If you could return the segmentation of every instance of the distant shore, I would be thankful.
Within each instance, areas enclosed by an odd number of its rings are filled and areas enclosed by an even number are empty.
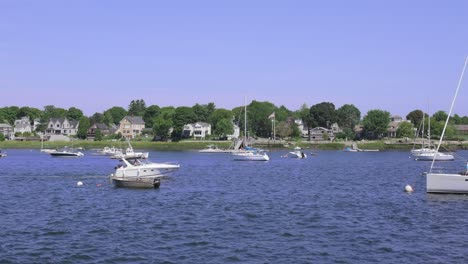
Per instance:
[[[408,150],[413,148],[414,144],[411,142],[401,142],[401,140],[393,140],[363,141],[330,142],[288,141],[284,141],[274,142],[266,140],[255,143],[255,146],[268,149],[291,149],[298,146],[304,149],[329,150],[340,150],[355,143],[359,149],[382,150]],[[134,149],[162,150],[198,150],[206,148],[209,145],[215,145],[221,148],[228,148],[232,145],[231,141],[190,141],[168,142],[138,141],[132,141],[132,145]],[[81,140],[72,142],[74,148],[95,149],[101,149],[105,147],[111,147],[126,148],[127,144],[122,141],[88,141]],[[41,149],[41,142],[35,141],[4,141],[0,143],[0,149]],[[468,149],[468,141],[446,141],[443,145],[445,149],[451,150],[464,149]],[[56,141],[52,142],[44,142],[44,148],[61,148],[66,146],[71,147],[72,143],[65,141]]]

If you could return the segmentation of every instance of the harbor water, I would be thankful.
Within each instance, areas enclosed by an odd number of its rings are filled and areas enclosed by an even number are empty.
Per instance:
[[[150,160],[157,162],[178,162],[181,166],[179,171],[161,182],[160,189],[130,189],[113,187],[108,178],[119,162],[86,150],[84,158],[53,158],[36,150],[7,150],[8,157],[0,159],[0,263],[467,263],[468,219],[468,195],[435,195],[425,193],[425,172],[429,170],[430,162],[417,162],[410,159],[408,151],[368,152],[317,151],[315,157],[306,149],[307,159],[281,158],[287,151],[271,151],[269,162],[251,162],[233,161],[230,154],[203,154],[193,151],[168,152],[150,151]],[[416,190],[412,193],[404,193],[404,186],[409,183]],[[468,152],[458,151],[457,156],[468,157]],[[83,182],[83,186],[77,186],[78,181]]]

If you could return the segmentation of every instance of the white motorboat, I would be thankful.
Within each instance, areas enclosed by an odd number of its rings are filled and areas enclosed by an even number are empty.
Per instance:
[[[122,149],[111,146],[113,147],[105,147],[101,150],[98,150],[97,153],[103,155],[115,155],[122,154]]]
[[[147,159],[149,156],[149,152],[136,152],[134,151],[132,145],[131,147],[130,141],[126,141],[128,142],[128,147],[124,153],[121,152],[111,156],[111,159]]]
[[[242,152],[238,152],[232,153],[234,160],[239,161],[269,161],[269,157],[266,152],[262,151],[244,151]]]
[[[453,173],[434,171],[434,164],[436,160],[434,159],[431,164],[430,171],[426,176],[426,192],[431,193],[459,193],[468,194],[468,164],[465,171],[461,173]],[[438,151],[442,143],[449,120],[452,113],[453,109],[462,81],[464,74],[468,61],[468,57],[466,57],[465,62],[455,93],[443,130],[436,150]]]
[[[294,158],[299,158],[304,159],[302,158],[307,158],[307,155],[303,152],[299,150],[294,150],[296,151],[289,152],[288,155],[289,157]]]
[[[5,152],[0,149],[0,158],[7,157],[7,156],[6,152]]]
[[[76,151],[72,149],[66,148],[62,148],[64,149],[54,151],[49,153],[52,157],[83,157],[84,155],[82,152]]]
[[[157,163],[151,162],[147,160],[133,159],[127,159],[123,158],[121,160],[123,164],[119,164],[115,169],[115,173],[110,175],[110,179],[113,181],[116,186],[121,187],[159,187],[159,178],[166,176],[180,168],[180,164],[162,163]]]

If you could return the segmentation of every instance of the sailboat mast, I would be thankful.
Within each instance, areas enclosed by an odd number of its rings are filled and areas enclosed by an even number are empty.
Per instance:
[[[468,63],[468,55],[465,60],[464,66],[460,77],[458,83],[457,88],[455,92],[454,98],[451,105],[449,112],[447,116],[445,124],[436,150],[438,152],[444,136],[449,119],[452,113],[455,102],[458,95],[459,89],[461,85],[466,67]],[[431,168],[430,168],[432,172],[432,170],[435,160],[435,155],[433,161],[432,159]]]
[[[247,114],[246,101],[246,97],[244,97],[244,136],[245,140],[244,145],[247,146],[247,139],[248,141],[247,132]]]

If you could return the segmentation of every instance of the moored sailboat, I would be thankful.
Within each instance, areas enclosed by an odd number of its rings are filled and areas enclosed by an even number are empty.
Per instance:
[[[434,165],[435,160],[434,158],[431,164],[430,171],[426,177],[426,192],[431,193],[468,193],[468,164],[466,170],[458,173],[452,172],[435,172]],[[468,61],[468,57],[466,57],[465,62],[455,93],[441,136],[436,150],[438,151],[442,143],[449,120],[451,114],[463,79],[464,74]]]

